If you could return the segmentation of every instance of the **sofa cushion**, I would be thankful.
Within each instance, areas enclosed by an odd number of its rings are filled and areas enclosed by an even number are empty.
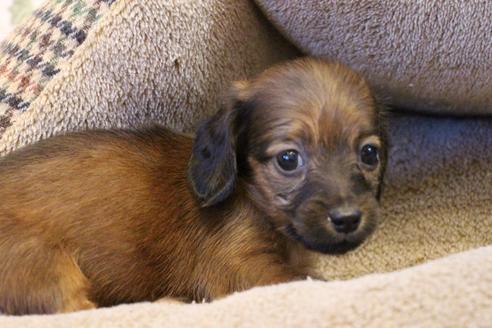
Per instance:
[[[386,94],[390,102],[403,110],[456,115],[492,115],[492,1],[454,1],[448,2],[436,0],[422,1],[342,1],[326,0],[316,1],[294,0],[285,1],[267,0],[255,0],[281,32],[305,53],[318,56],[337,59],[362,72],[376,88]]]

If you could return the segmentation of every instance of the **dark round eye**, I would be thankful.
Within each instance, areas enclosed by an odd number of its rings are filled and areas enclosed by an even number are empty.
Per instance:
[[[287,171],[293,171],[295,170],[299,167],[303,165],[303,162],[302,158],[296,150],[287,150],[282,152],[277,155],[277,160],[278,164],[282,170]]]
[[[376,146],[369,144],[363,146],[360,152],[360,157],[362,162],[367,165],[372,167],[376,166],[379,162],[379,156],[378,149]]]

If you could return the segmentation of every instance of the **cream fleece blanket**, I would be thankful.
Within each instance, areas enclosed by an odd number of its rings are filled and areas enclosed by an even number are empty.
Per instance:
[[[492,322],[492,247],[492,237],[492,119],[452,119],[412,116],[394,116],[390,119],[391,149],[387,187],[384,194],[382,223],[374,236],[357,251],[341,256],[320,256],[318,270],[329,282],[308,281],[258,288],[205,305],[157,304],[136,304],[63,315],[23,317],[0,317],[0,327],[21,326],[101,326],[105,327],[158,326],[348,326],[490,326]],[[197,119],[214,110],[217,97],[229,80],[249,76],[266,66],[296,54],[295,50],[279,37],[249,1],[206,0],[191,2],[160,0],[118,0],[107,10],[72,56],[60,66],[60,70],[25,111],[19,114],[0,139],[0,150],[5,152],[56,133],[90,127],[134,126],[150,121],[159,121],[178,130],[191,130]]]
[[[385,91],[393,103],[408,110],[461,115],[472,114],[492,114],[492,1],[435,0],[415,1],[376,0],[354,1],[319,0],[314,1],[298,0],[279,1],[275,0],[255,0],[283,34],[306,53],[338,59],[363,72],[372,84]]]
[[[2,328],[33,327],[220,327],[387,327],[489,327],[492,322],[492,311],[491,276],[484,273],[492,271],[492,261],[483,262],[484,258],[492,257],[492,247],[486,247],[425,264],[419,267],[394,273],[373,275],[347,282],[337,281],[332,282],[306,281],[254,289],[246,292],[240,293],[210,304],[193,304],[189,305],[149,303],[143,303],[62,315],[0,318]]]

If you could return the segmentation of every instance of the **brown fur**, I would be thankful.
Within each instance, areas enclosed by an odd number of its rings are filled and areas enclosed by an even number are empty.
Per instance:
[[[364,81],[344,66],[307,58],[271,68],[250,82],[236,83],[223,109],[201,126],[194,143],[190,137],[174,133],[160,127],[137,130],[92,131],[55,137],[24,148],[0,160],[0,312],[13,314],[65,312],[126,302],[147,301],[168,297],[208,300],[256,286],[301,279],[309,273],[310,263],[305,247],[324,252],[336,252],[338,245],[347,241],[354,248],[373,230],[377,216],[376,197],[384,167],[384,142],[374,101]],[[357,145],[363,133],[372,134],[383,151],[381,165],[374,171],[360,171],[359,177],[367,188],[355,195],[347,168],[357,166]],[[309,155],[308,169],[296,178],[281,178],[270,163],[285,142],[299,143]],[[327,211],[333,206],[347,203],[359,205],[363,214],[360,230],[346,236],[335,233],[330,229]],[[278,195],[288,189],[285,199],[279,203]]]

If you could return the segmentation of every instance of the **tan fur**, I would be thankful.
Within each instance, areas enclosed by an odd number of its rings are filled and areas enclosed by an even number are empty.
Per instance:
[[[309,274],[310,264],[309,256],[302,244],[290,238],[275,223],[286,215],[265,210],[265,195],[272,194],[275,187],[267,184],[269,171],[251,157],[249,162],[256,175],[252,178],[239,176],[233,191],[226,200],[212,206],[201,207],[190,187],[187,168],[192,150],[193,138],[156,127],[134,131],[92,131],[56,137],[22,149],[0,160],[0,311],[11,314],[66,312],[127,302],[152,301],[164,297],[186,298],[199,301],[212,299],[256,286],[301,279]],[[308,61],[292,63],[266,72],[256,80],[236,84],[236,91],[227,102],[226,111],[233,111],[236,101],[244,101],[263,92],[272,95],[270,107],[261,106],[263,111],[278,121],[289,118],[278,131],[265,131],[253,138],[269,138],[287,125],[294,140],[307,132],[312,143],[310,147],[327,147],[345,135],[354,140],[361,129],[372,128],[375,111],[368,89],[354,73],[341,66],[329,66],[336,71],[324,75],[325,64]],[[298,104],[300,109],[282,117],[279,113],[285,113]],[[350,127],[340,126],[340,122],[350,122]],[[377,174],[373,173],[370,178],[374,185]],[[333,113],[320,108],[336,108]],[[280,85],[268,85],[280,81]],[[278,76],[277,71],[287,75]]]

